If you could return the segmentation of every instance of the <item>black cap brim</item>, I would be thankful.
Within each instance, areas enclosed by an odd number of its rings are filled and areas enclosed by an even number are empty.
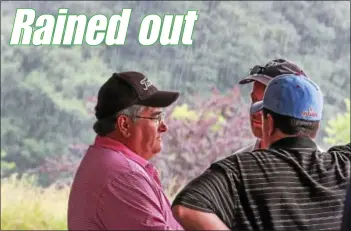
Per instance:
[[[257,75],[251,75],[245,78],[238,83],[241,84],[246,84],[250,83],[254,81],[257,81],[265,85],[266,85],[270,82],[272,78],[268,76],[264,75],[260,75],[261,74]]]
[[[167,91],[157,91],[156,93],[144,100],[138,100],[138,102],[136,104],[144,106],[155,107],[161,107],[161,108],[170,106],[172,104],[177,100],[180,94],[179,92]]]

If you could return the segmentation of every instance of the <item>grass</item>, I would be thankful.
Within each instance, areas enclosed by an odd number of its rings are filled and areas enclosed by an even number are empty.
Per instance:
[[[15,175],[9,178],[2,179],[1,186],[1,230],[67,230],[66,218],[67,210],[67,200],[69,193],[69,188],[59,190],[53,187],[43,189],[39,187],[33,186],[33,179],[31,178],[25,177],[18,180]]]
[[[67,207],[69,192],[69,188],[60,189],[60,190],[54,187],[42,188],[34,185],[35,179],[27,176],[19,179],[14,175],[1,181],[1,230],[67,230]],[[165,190],[171,201],[172,200],[177,191],[176,180],[175,177],[169,187]]]

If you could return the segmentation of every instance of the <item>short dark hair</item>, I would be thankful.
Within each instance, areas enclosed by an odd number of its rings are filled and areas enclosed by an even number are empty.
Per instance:
[[[278,114],[268,109],[264,108],[263,108],[262,112],[264,117],[267,118],[268,113],[272,116],[274,123],[274,127],[278,129],[285,134],[289,135],[306,136],[311,138],[315,136],[318,130],[319,126],[319,121],[309,121],[298,119],[288,116]]]
[[[110,116],[110,117],[102,119],[103,120],[98,120],[94,123],[93,128],[96,133],[100,136],[104,136],[111,132],[115,130],[115,123],[117,118],[114,116]]]

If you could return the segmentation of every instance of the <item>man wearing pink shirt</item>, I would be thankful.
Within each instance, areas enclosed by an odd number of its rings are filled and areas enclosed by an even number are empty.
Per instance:
[[[69,197],[68,212],[68,230],[181,230],[182,228],[173,217],[168,199],[164,193],[156,169],[148,160],[161,151],[162,146],[161,142],[163,133],[167,131],[167,127],[163,120],[162,108],[169,106],[176,101],[179,96],[179,92],[159,91],[146,76],[138,72],[123,72],[114,74],[99,90],[97,104],[95,108],[97,121],[94,125],[94,129],[97,135],[93,144],[89,147],[76,172]]]

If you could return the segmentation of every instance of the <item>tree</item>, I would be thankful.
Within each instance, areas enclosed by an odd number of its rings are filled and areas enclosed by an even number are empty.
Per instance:
[[[7,175],[6,173],[10,170],[14,169],[16,165],[14,162],[9,162],[5,160],[6,156],[6,152],[3,150],[1,150],[1,177],[3,177]]]
[[[349,97],[350,87],[350,21],[344,18],[350,18],[350,2],[317,2],[303,1],[286,3],[277,1],[271,2],[251,2],[247,1],[227,2],[165,2],[157,1],[105,2],[101,1],[61,2],[22,2],[8,1],[1,3],[1,135],[2,149],[6,151],[6,161],[13,162],[17,165],[12,171],[24,172],[34,168],[40,168],[48,157],[55,159],[63,157],[75,156],[77,152],[70,147],[82,144],[86,145],[92,142],[94,134],[91,128],[95,118],[85,107],[87,97],[96,96],[100,85],[114,72],[132,70],[141,71],[152,79],[154,83],[162,88],[181,91],[181,96],[177,103],[187,105],[189,110],[201,112],[202,108],[198,106],[193,97],[195,93],[205,100],[211,98],[211,89],[215,86],[225,96],[247,73],[250,67],[256,64],[263,64],[271,59],[279,57],[290,59],[301,65],[312,79],[320,85],[325,96],[325,112],[321,127],[326,126],[328,120],[334,116],[334,112],[343,108],[343,99]],[[126,44],[122,46],[8,46],[17,8],[34,8],[37,14],[57,14],[59,8],[68,8],[69,13],[91,16],[98,13],[109,17],[113,14],[119,14],[123,8],[133,8],[128,29]],[[195,25],[193,36],[193,46],[163,46],[157,43],[152,46],[143,46],[138,43],[138,36],[141,20],[148,14],[159,14],[162,19],[164,14],[184,14],[190,9],[197,9],[199,17]],[[243,99],[249,97],[247,86],[241,86]],[[322,130],[316,141],[321,141],[326,132]],[[202,123],[195,123],[191,126],[202,126]]]
[[[345,99],[346,111],[342,113],[337,113],[336,117],[333,118],[328,121],[328,125],[326,129],[325,129],[328,135],[325,139],[326,142],[331,145],[338,145],[345,144],[350,142],[350,131],[351,133],[350,126],[350,99]]]

